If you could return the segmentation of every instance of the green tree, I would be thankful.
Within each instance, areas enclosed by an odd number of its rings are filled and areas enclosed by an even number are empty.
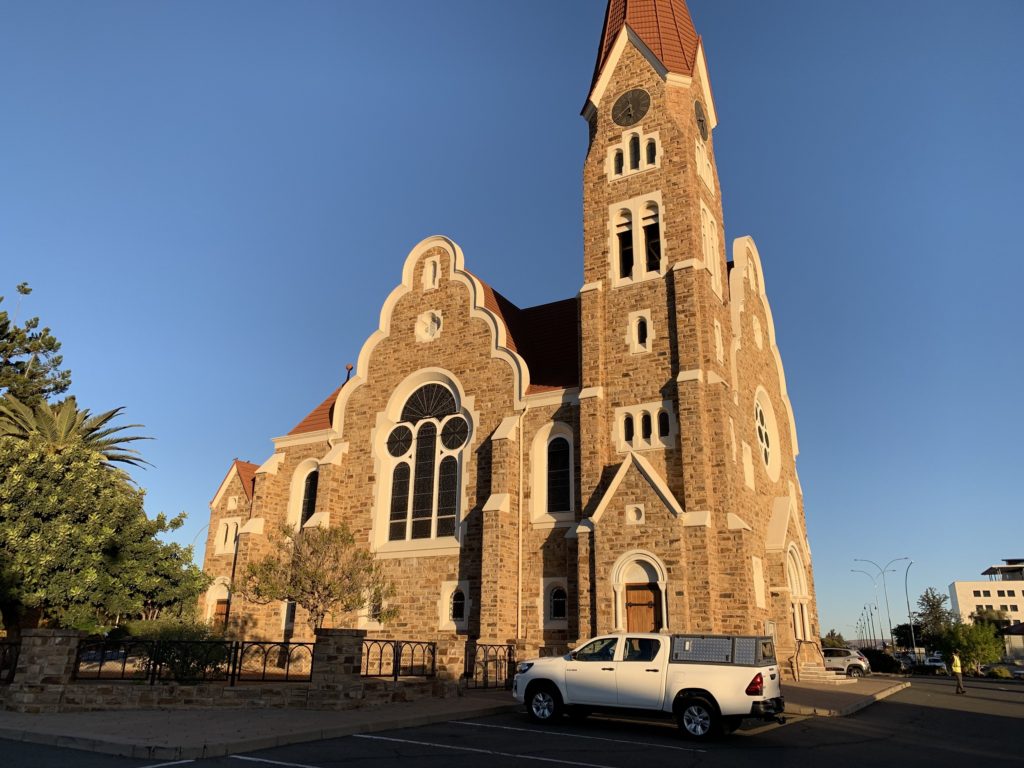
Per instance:
[[[162,515],[150,520],[143,510],[144,492],[133,485],[125,473],[105,462],[103,455],[78,441],[55,452],[39,441],[0,438],[0,608],[5,626],[11,634],[38,623],[92,630],[112,623],[117,619],[143,615],[147,607],[163,609],[174,602],[195,601],[205,582],[190,561],[190,550],[158,541],[156,536],[181,526],[183,514],[169,521]]]
[[[8,437],[37,445],[40,449],[58,453],[70,447],[80,445],[91,451],[98,452],[106,463],[120,463],[138,466],[146,463],[136,450],[126,447],[126,443],[150,438],[142,436],[121,434],[124,430],[143,426],[138,424],[114,426],[110,423],[122,413],[122,407],[94,415],[87,409],[79,409],[73,396],[55,407],[42,400],[30,406],[8,393],[0,401],[0,437]]]
[[[829,648],[847,648],[847,643],[841,633],[837,633],[835,629],[830,629],[829,631],[821,640],[822,647]]]
[[[918,642],[928,648],[940,647],[945,633],[954,624],[954,617],[952,613],[946,606],[948,596],[940,593],[930,586],[917,600],[918,610],[916,614],[921,630]]]
[[[971,614],[972,621],[976,624],[989,624],[999,629],[1010,625],[1010,621],[1005,612],[1001,610],[989,609],[982,609]]]
[[[920,645],[922,636],[922,627],[919,623],[915,622],[913,626],[913,636],[909,623],[900,624],[893,627],[893,634],[897,646],[910,649],[912,646],[912,641]]]
[[[355,538],[345,524],[328,528],[308,528],[296,533],[288,527],[282,528],[274,552],[262,559],[247,565],[242,591],[247,600],[260,604],[284,600],[294,602],[308,611],[312,630],[321,628],[328,614],[338,620],[342,614],[369,608],[381,622],[391,620],[398,612],[383,605],[394,593],[393,587],[386,578],[380,565],[367,550],[356,546]]]
[[[22,402],[33,405],[64,393],[71,386],[70,372],[61,370],[62,357],[59,353],[61,345],[46,326],[40,329],[40,319],[34,316],[18,326],[16,316],[19,309],[15,307],[15,317],[11,317],[6,310],[0,309],[0,394],[10,394]],[[31,294],[31,289],[26,282],[17,286],[19,308],[23,298]]]
[[[944,656],[949,660],[953,652],[958,650],[963,664],[965,668],[971,668],[980,673],[980,665],[997,661],[1002,657],[1004,650],[1004,643],[997,635],[997,629],[993,624],[985,623],[964,624],[966,623],[956,623],[946,629],[938,645]]]

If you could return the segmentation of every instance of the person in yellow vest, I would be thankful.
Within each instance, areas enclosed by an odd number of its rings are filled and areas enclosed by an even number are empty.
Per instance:
[[[957,681],[957,688],[955,692],[957,694],[965,694],[966,692],[963,683],[962,669],[961,660],[959,654],[959,648],[953,652],[952,657],[951,670]]]

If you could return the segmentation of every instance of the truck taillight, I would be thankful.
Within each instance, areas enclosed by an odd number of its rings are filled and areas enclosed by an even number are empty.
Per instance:
[[[758,696],[763,695],[764,687],[763,676],[759,671],[753,678],[746,688],[745,693],[751,696]]]

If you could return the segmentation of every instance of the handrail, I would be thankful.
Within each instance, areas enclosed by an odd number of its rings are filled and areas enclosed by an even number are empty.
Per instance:
[[[795,654],[789,659],[795,682],[800,682],[800,658],[804,645],[810,645],[815,649],[821,659],[822,666],[825,667],[825,660],[820,647],[815,642],[810,640],[798,639]]]

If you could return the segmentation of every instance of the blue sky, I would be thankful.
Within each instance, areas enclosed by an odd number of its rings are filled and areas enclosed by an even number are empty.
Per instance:
[[[39,315],[61,341],[78,400],[95,411],[120,406],[156,440],[143,446],[155,467],[135,473],[151,512],[190,513],[179,541],[202,540],[210,499],[234,456],[260,463],[272,452],[271,437],[285,433],[338,384],[369,333],[411,247],[430,234],[447,234],[463,247],[469,267],[522,307],[572,296],[582,284],[581,171],[588,133],[579,112],[587,95],[604,9],[604,0],[485,2],[93,2],[0,3],[0,292],[11,298],[21,280],[35,288],[22,313]],[[1010,0],[965,4],[941,0],[889,2],[690,0],[691,11],[705,42],[719,118],[715,139],[728,238],[751,234],[759,245],[800,438],[799,460],[823,627],[849,634],[873,588],[852,558],[912,557],[910,595],[975,576],[999,558],[1024,556],[1021,534],[1022,414],[1019,391],[1024,371],[1016,308],[1024,278],[1019,240],[1024,171],[1024,99],[1018,33],[1024,26],[1024,4]],[[905,612],[902,562],[889,583],[894,624]]]

